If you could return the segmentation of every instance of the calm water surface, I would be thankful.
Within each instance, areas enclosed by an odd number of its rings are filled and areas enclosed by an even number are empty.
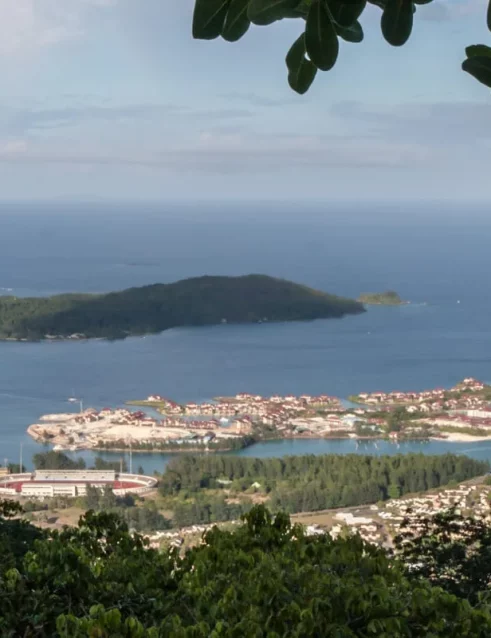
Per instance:
[[[236,206],[198,207],[0,207],[0,293],[22,296],[72,291],[105,291],[205,274],[242,274],[257,272],[284,277],[342,295],[356,296],[362,292],[395,289],[413,304],[397,308],[372,308],[363,316],[307,323],[228,326],[172,330],[159,335],[112,343],[97,341],[82,343],[0,344],[0,459],[18,460],[21,441],[26,461],[40,448],[25,435],[26,428],[43,414],[73,409],[66,399],[76,393],[88,407],[120,406],[128,399],[159,393],[181,401],[207,399],[217,395],[248,391],[258,393],[329,393],[344,397],[354,392],[397,389],[406,390],[450,385],[470,374],[491,383],[491,298],[487,295],[491,225],[484,210],[475,209],[463,219],[458,210],[416,206],[386,210],[357,210],[303,205],[302,210],[269,205],[245,208]],[[386,442],[358,445],[352,441],[320,441],[299,440],[263,443],[239,452],[245,455],[269,456],[335,452],[401,453],[418,450],[427,453],[454,451],[491,460],[491,443],[453,444],[436,442],[395,445]],[[149,471],[162,470],[168,455],[134,455],[134,462]]]

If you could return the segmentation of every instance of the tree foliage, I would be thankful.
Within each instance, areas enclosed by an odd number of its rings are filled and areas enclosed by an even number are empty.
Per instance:
[[[33,457],[33,461],[34,467],[38,470],[82,470],[86,468],[86,462],[81,458],[74,460],[62,452],[52,450],[44,453],[36,453]]]
[[[193,36],[198,39],[214,39],[220,37],[233,42],[245,35],[251,24],[262,26],[269,25],[279,20],[293,18],[302,22],[302,33],[293,44],[286,57],[289,84],[298,94],[304,94],[310,87],[318,71],[329,71],[337,62],[339,51],[339,39],[354,43],[362,43],[364,36],[360,19],[368,5],[374,5],[381,9],[381,32],[386,41],[394,47],[400,47],[407,42],[412,33],[414,16],[418,5],[428,4],[433,0],[196,0],[193,21]],[[466,48],[466,58],[462,65],[462,69],[487,86],[491,88],[491,48],[485,45],[473,45]],[[487,26],[491,31],[491,0],[486,14]]]
[[[407,568],[409,578],[424,579],[460,597],[477,604],[482,592],[488,592],[491,582],[491,529],[485,521],[468,516],[464,516],[455,509],[419,520],[417,529],[406,519],[402,524],[400,533],[395,539],[395,547]]]
[[[87,512],[76,527],[57,531],[31,542],[29,548],[13,567],[9,550],[0,545],[0,635],[4,638],[94,638],[195,638],[224,637],[305,638],[323,636],[401,638],[411,636],[428,636],[452,638],[489,636],[491,631],[491,611],[484,600],[474,605],[422,579],[409,578],[402,563],[356,537],[333,540],[328,536],[307,537],[299,526],[292,525],[285,513],[273,517],[263,506],[257,506],[246,516],[244,524],[232,532],[213,529],[204,536],[203,543],[182,556],[175,550],[161,552],[148,548],[141,536],[128,534],[127,526],[112,514]]]
[[[87,509],[102,512],[109,512],[115,514],[128,525],[129,529],[139,532],[146,532],[170,529],[171,525],[171,521],[163,516],[157,509],[154,502],[150,501],[141,506],[135,506],[135,499],[130,493],[121,497],[115,495],[111,487],[107,486],[102,490],[88,485],[84,504]]]
[[[64,453],[59,451],[49,450],[51,451],[36,453],[33,457],[33,461],[34,467],[38,470],[82,470],[86,469],[86,464],[83,458],[73,459]],[[110,470],[128,472],[128,467],[125,460],[111,461],[106,460],[99,456],[94,459],[94,465],[89,469],[102,470]],[[10,471],[14,472],[14,468]]]

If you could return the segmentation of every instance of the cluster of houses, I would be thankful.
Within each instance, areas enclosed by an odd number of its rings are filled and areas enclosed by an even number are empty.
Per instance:
[[[426,420],[431,424],[440,427],[450,427],[463,429],[468,428],[484,431],[482,433],[487,433],[491,432],[491,411],[489,410],[471,410],[464,412],[460,412],[447,414]]]
[[[392,539],[402,531],[402,525],[406,531],[418,532],[423,530],[424,519],[449,510],[455,508],[464,514],[472,515],[475,519],[491,521],[490,487],[480,484],[463,484],[455,488],[442,490],[414,497],[398,499],[389,501],[380,507],[374,504],[366,508],[339,512],[334,515],[332,526],[308,525],[305,532],[310,535],[329,534],[334,538],[342,534],[358,534],[366,541],[379,546],[392,547]]]
[[[166,547],[178,548],[182,547],[187,539],[195,539],[202,543],[203,542],[202,538],[205,533],[218,525],[215,523],[204,525],[193,525],[189,527],[179,529],[178,531],[159,531],[145,536],[149,542],[149,546],[153,548],[158,549],[164,545]],[[230,521],[226,523],[227,527],[238,525],[239,521]],[[217,524],[221,526],[225,524]]]
[[[335,515],[335,519],[342,521],[332,527],[329,533],[331,537],[335,538],[347,529],[351,532],[359,534],[364,540],[373,544],[381,545],[384,538],[382,531],[382,526],[370,517],[360,516],[356,516],[350,512],[341,512]]]
[[[420,426],[424,423],[430,426],[456,426],[462,428],[491,428],[491,407],[484,391],[489,387],[482,382],[469,376],[449,390],[441,388],[419,392],[386,392],[361,393],[355,398],[361,405],[357,408],[346,409],[338,398],[327,395],[312,396],[306,394],[296,397],[292,395],[263,397],[259,395],[243,393],[227,398],[220,398],[215,402],[178,404],[159,395],[152,395],[145,401],[149,404],[159,404],[163,413],[168,415],[167,423],[172,427],[182,425],[181,421],[172,421],[171,416],[179,417],[195,415],[210,418],[209,424],[217,419],[232,421],[236,424],[242,423],[245,428],[252,423],[261,424],[275,428],[280,436],[332,436],[338,433],[355,436],[356,424],[360,423],[375,435],[382,433],[386,430],[387,418],[395,407],[404,407],[408,413],[423,418],[427,415],[431,420],[421,421]],[[372,415],[374,411],[386,412],[388,416]],[[433,420],[443,415],[446,420],[441,422]],[[411,427],[407,424],[407,433],[411,433]],[[205,430],[210,425],[201,425]]]
[[[292,395],[263,397],[259,395],[240,393],[232,397],[219,398],[213,402],[180,404],[158,395],[151,395],[137,405],[156,408],[162,413],[163,419],[141,410],[118,409],[86,410],[78,414],[47,415],[41,418],[41,423],[30,426],[28,431],[35,439],[74,449],[85,449],[101,447],[100,443],[128,447],[125,441],[133,441],[150,449],[169,443],[185,444],[190,443],[206,445],[216,438],[244,437],[262,427],[276,431],[278,438],[301,436],[311,437],[338,436],[378,436],[386,433],[391,411],[400,406],[415,417],[404,425],[404,436],[420,436],[422,431],[440,434],[437,429],[453,428],[476,429],[491,433],[491,404],[487,397],[491,387],[473,378],[467,378],[450,390],[439,389],[420,392],[362,393],[357,398],[361,405],[347,409],[338,398],[327,395],[314,396],[305,394],[297,397]]]
[[[183,416],[172,416],[162,419],[156,418],[142,411],[131,411],[127,409],[115,409],[105,408],[100,411],[89,409],[77,414],[60,414],[41,416],[40,423],[29,426],[28,432],[35,440],[52,442],[55,450],[73,449],[98,449],[107,447],[119,449],[124,449],[132,446],[139,449],[158,449],[170,445],[190,445],[194,447],[201,445],[205,446],[220,439],[233,439],[250,434],[253,427],[250,417],[242,417],[230,420],[206,419],[193,419]]]
[[[92,409],[88,409],[73,418],[73,422],[83,425],[91,424],[100,421],[109,421],[114,424],[123,425],[136,425],[144,427],[154,427],[159,424],[158,420],[141,411],[132,412],[126,409],[118,409],[104,408],[99,411]],[[50,420],[49,415],[40,419],[42,420]]]
[[[356,398],[357,402],[367,405],[386,406],[406,405],[420,411],[432,411],[445,409],[472,408],[480,405],[481,398],[471,396],[475,393],[481,392],[487,387],[484,383],[473,378],[466,378],[460,383],[450,389],[439,388],[420,392],[405,392],[395,391],[387,393],[386,392],[360,393]]]
[[[251,429],[253,423],[274,427],[279,433],[288,434],[296,434],[302,429],[302,425],[295,424],[296,419],[312,419],[318,416],[319,411],[329,413],[325,417],[333,427],[327,430],[337,429],[342,430],[350,429],[342,420],[342,413],[346,411],[338,398],[325,395],[313,396],[305,394],[298,397],[291,395],[284,396],[276,395],[265,397],[258,395],[239,393],[233,397],[221,398],[214,402],[178,404],[159,395],[150,395],[142,404],[158,406],[159,410],[167,416],[163,425],[168,427],[183,426],[182,417],[200,416],[210,419],[201,423],[211,423],[221,425],[224,421],[239,429],[241,433],[248,433]],[[207,425],[200,425],[205,429],[211,427]],[[310,427],[304,427],[303,431],[307,431]]]
[[[491,519],[491,511],[489,499],[490,495],[490,490],[488,486],[473,484],[464,484],[452,489],[446,489],[434,493],[430,493],[420,496],[389,501],[383,510],[378,514],[390,531],[392,536],[396,535],[400,530],[403,521],[407,521],[406,527],[416,532],[422,528],[422,519],[447,511],[452,508],[456,508],[463,513],[468,513],[477,519],[486,520]]]
[[[249,433],[252,421],[250,417],[246,416],[234,419],[230,421],[227,419],[220,420],[216,418],[195,419],[191,419],[181,416],[169,416],[164,419],[158,419],[151,416],[142,411],[138,411],[132,412],[126,409],[115,409],[105,408],[99,411],[90,409],[74,417],[73,421],[78,424],[83,425],[106,421],[116,425],[132,425],[153,428],[159,427],[164,428],[182,428],[194,431],[198,430],[213,431],[226,424],[231,424],[235,430],[239,430],[240,433]],[[49,420],[49,417],[42,417],[42,420]],[[206,414],[196,413],[206,417]]]
[[[490,488],[484,485],[464,484],[452,489],[447,489],[414,497],[392,500],[381,506],[375,505],[354,510],[338,511],[333,517],[333,524],[327,527],[317,524],[305,525],[305,531],[307,535],[329,534],[332,538],[347,534],[359,534],[364,541],[380,546],[391,547],[393,537],[400,533],[403,522],[406,528],[416,532],[422,529],[424,518],[447,511],[451,508],[457,508],[464,513],[471,512],[474,518],[491,521]],[[175,531],[157,532],[148,537],[152,546],[159,547],[163,542],[173,547],[181,547],[188,536],[200,537],[214,525],[195,525]]]
[[[291,395],[284,396],[276,395],[268,397],[243,393],[240,393],[233,397],[223,397],[214,402],[195,403],[191,402],[181,405],[157,395],[151,395],[142,403],[159,404],[159,409],[166,414],[217,416],[225,417],[244,414],[261,419],[266,419],[270,416],[284,412],[293,413],[303,413],[309,410],[315,411],[320,409],[332,411],[343,411],[344,409],[339,399],[325,395],[316,396],[302,395],[298,397]]]

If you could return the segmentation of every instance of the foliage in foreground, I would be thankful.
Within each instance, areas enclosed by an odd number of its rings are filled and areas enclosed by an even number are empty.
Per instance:
[[[491,529],[487,523],[482,520],[464,516],[454,509],[433,516],[422,518],[419,523],[419,528],[416,533],[407,520],[403,521],[399,535],[395,539],[395,546],[398,553],[402,558],[412,578],[421,578],[473,603],[477,603],[485,591],[487,596],[491,582]]]
[[[245,519],[245,524],[232,533],[214,529],[205,535],[203,544],[180,557],[175,550],[160,553],[146,547],[141,537],[129,535],[126,526],[112,515],[89,512],[81,519],[78,527],[48,534],[31,542],[23,554],[12,557],[4,543],[0,543],[0,635],[4,638],[18,636],[75,638],[90,637],[165,638],[204,637],[306,637],[310,636],[369,637],[443,636],[450,638],[489,636],[491,631],[490,609],[483,603],[474,606],[419,577],[411,579],[401,563],[388,557],[384,551],[364,543],[358,536],[332,541],[328,536],[306,537],[300,527],[292,526],[287,516],[279,513],[274,519],[263,507],[255,507]],[[7,519],[5,510],[0,529],[0,540],[10,537],[15,521]]]
[[[301,33],[290,49],[286,57],[286,64],[288,71],[288,81],[292,89],[301,94],[309,90],[318,70],[328,71],[335,66],[339,53],[339,38],[350,43],[362,43],[365,34],[359,20],[370,3],[382,9],[381,22],[381,31],[384,38],[391,46],[398,47],[404,45],[411,35],[417,5],[430,4],[432,0],[366,0],[196,0],[193,23],[193,34],[195,38],[208,40],[220,37],[230,42],[238,41],[248,30],[251,24],[265,26],[286,18],[298,19],[304,22]],[[466,59],[462,65],[463,70],[491,88],[491,48],[485,45],[473,45],[466,48]],[[488,1],[487,26],[491,31],[491,0]],[[485,10],[483,5],[483,18]]]

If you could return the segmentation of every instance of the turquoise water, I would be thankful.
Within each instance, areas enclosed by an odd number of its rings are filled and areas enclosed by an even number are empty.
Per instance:
[[[269,204],[255,207],[176,208],[30,207],[0,210],[0,288],[13,288],[11,295],[37,295],[68,291],[103,291],[203,274],[239,274],[259,272],[291,279],[338,294],[356,296],[362,292],[394,289],[413,304],[396,308],[373,308],[361,316],[309,323],[232,326],[172,330],[156,336],[113,342],[20,344],[0,342],[0,459],[18,460],[20,443],[24,443],[25,460],[40,448],[24,434],[28,425],[47,413],[74,410],[66,399],[74,393],[89,407],[120,406],[128,399],[159,393],[183,402],[245,391],[257,393],[328,393],[344,397],[360,391],[421,389],[452,384],[469,375],[491,382],[491,300],[487,294],[491,230],[486,211],[467,209],[465,219],[457,209],[413,207],[373,210],[307,206],[285,208]],[[295,441],[261,443],[239,453],[266,456],[305,453],[356,452],[355,441]],[[435,453],[452,450],[491,460],[491,444],[409,443],[398,447],[381,441],[378,448],[359,445],[359,451],[394,453],[418,450]],[[146,471],[163,469],[167,455],[134,455],[134,465],[142,464]]]

